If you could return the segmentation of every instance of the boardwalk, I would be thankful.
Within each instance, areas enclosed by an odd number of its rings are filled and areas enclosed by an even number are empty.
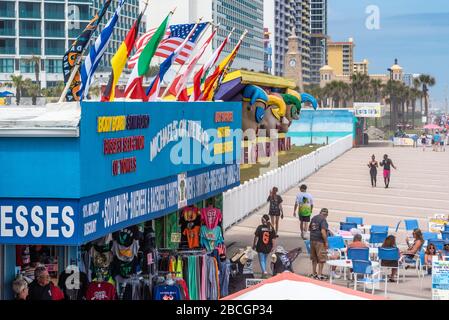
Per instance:
[[[378,143],[366,147],[354,149],[337,159],[303,182],[308,185],[310,193],[314,196],[315,203],[314,214],[317,214],[322,207],[327,207],[330,213],[329,220],[331,227],[337,227],[339,222],[344,220],[345,216],[359,216],[364,218],[366,224],[376,224],[389,225],[392,233],[399,221],[408,218],[418,219],[421,229],[427,230],[427,218],[436,214],[449,215],[449,190],[447,182],[449,175],[449,152],[433,152],[429,149],[424,152],[420,149],[389,147],[388,144]],[[283,194],[285,218],[280,222],[280,229],[278,243],[289,249],[299,246],[305,247],[303,241],[299,237],[299,221],[292,217],[295,196],[299,190],[297,186]],[[266,206],[226,232],[225,238],[230,247],[231,252],[235,248],[252,244],[253,231],[259,223],[261,215],[267,213],[268,208]],[[369,170],[366,165],[373,153],[379,161],[386,152],[398,168],[392,172],[392,181],[389,189],[384,189],[382,170],[378,174],[378,188],[372,188],[370,183]],[[415,297],[430,298],[430,279],[424,279],[422,291],[414,271],[407,271],[408,276],[405,283],[389,285],[389,291],[406,294]],[[296,262],[296,272],[302,274],[308,274],[311,270],[307,259],[303,257]],[[404,242],[404,224],[402,223],[398,234],[399,243]]]

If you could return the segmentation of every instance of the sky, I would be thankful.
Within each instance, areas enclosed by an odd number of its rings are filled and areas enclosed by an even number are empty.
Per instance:
[[[369,60],[369,73],[387,73],[387,69],[394,63],[396,57],[406,73],[423,73],[435,76],[437,84],[430,91],[432,107],[445,107],[445,99],[449,92],[449,0],[328,0],[328,33],[333,41],[347,41],[349,37],[353,37],[356,45],[354,61]],[[371,22],[371,13],[366,13],[368,6],[376,6],[379,10],[379,29],[367,28],[366,23],[367,19]]]

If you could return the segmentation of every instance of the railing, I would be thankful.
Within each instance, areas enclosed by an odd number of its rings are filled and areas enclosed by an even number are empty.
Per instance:
[[[252,179],[237,187],[227,191],[223,195],[223,227],[226,229],[256,210],[266,204],[269,191],[273,186],[277,186],[280,193],[283,193],[346,152],[352,148],[353,142],[353,138],[351,134],[326,146],[322,147],[311,153],[286,164],[283,166],[268,172],[257,178]]]

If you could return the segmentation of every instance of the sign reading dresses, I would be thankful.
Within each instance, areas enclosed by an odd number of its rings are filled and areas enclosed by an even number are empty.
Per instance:
[[[80,138],[54,137],[24,137],[0,138],[0,200],[0,244],[35,244],[78,245],[131,225],[154,219],[225,191],[240,184],[239,164],[241,135],[241,103],[189,103],[171,102],[157,103],[123,102],[104,103],[98,102],[82,102],[81,107]]]
[[[449,261],[440,261],[436,256],[432,262],[432,300],[449,300]]]

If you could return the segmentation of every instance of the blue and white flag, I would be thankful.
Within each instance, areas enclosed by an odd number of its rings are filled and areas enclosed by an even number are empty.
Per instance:
[[[110,40],[115,26],[119,18],[121,9],[124,5],[126,0],[120,0],[120,1],[112,17],[107,23],[100,34],[97,38],[93,46],[91,46],[89,54],[84,61],[81,67],[81,87],[79,92],[80,100],[83,100],[88,94],[89,89],[93,80],[93,76],[98,65],[105,51]]]

